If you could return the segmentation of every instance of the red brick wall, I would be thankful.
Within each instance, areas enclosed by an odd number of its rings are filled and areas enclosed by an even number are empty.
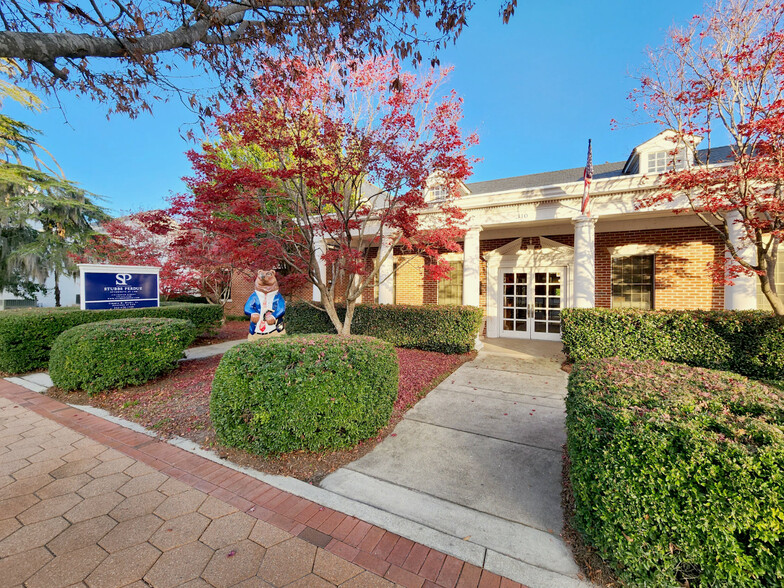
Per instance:
[[[654,257],[654,271],[655,279],[654,304],[656,309],[722,309],[724,305],[724,287],[720,284],[713,283],[709,265],[724,258],[724,246],[714,231],[706,227],[681,228],[603,233],[596,233],[596,307],[611,307],[611,257],[607,248],[628,244],[655,245],[661,246]]]
[[[232,282],[231,300],[224,305],[224,315],[229,316],[244,316],[244,306],[248,298],[255,290],[254,284],[255,278],[250,278],[241,272],[235,271],[233,275]]]
[[[395,282],[395,304],[405,304],[420,305],[425,303],[424,290],[424,267],[425,263],[423,257],[413,256],[401,256],[395,255],[395,261],[398,265],[398,269],[394,276]]]
[[[723,284],[713,284],[708,264],[722,260],[724,248],[718,236],[706,226],[604,233],[596,232],[596,306],[609,308],[611,304],[611,257],[607,248],[632,244],[661,246],[655,257],[655,307],[661,309],[723,309]],[[424,277],[425,261],[421,256],[413,258],[396,254],[394,259],[398,262],[411,258],[396,274],[396,302],[400,304],[428,304],[437,302],[438,283]],[[252,281],[236,273],[232,289],[232,301],[226,305],[226,314],[242,316],[244,304],[253,289]],[[515,239],[515,238],[480,240],[480,255],[499,248]],[[480,307],[486,308],[487,263],[480,258]],[[286,299],[312,299],[312,286],[307,284]],[[573,245],[573,234],[546,236],[565,245]],[[523,238],[523,246],[540,247],[539,237]],[[374,290],[371,286],[364,292],[362,302],[369,303],[374,301]],[[368,260],[370,270],[375,251]]]

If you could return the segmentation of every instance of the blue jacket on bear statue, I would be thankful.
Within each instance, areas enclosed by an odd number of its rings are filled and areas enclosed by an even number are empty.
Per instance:
[[[285,312],[285,300],[278,290],[278,285],[274,270],[259,270],[255,282],[255,291],[249,297],[244,308],[245,314],[251,318],[249,329],[249,335],[266,335],[279,333],[284,330],[283,319]]]

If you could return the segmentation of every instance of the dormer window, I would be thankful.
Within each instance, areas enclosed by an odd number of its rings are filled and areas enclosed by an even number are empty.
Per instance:
[[[663,151],[652,152],[647,154],[647,170],[648,174],[661,173],[674,170],[681,170],[686,168],[686,160],[684,150],[679,151],[675,156],[671,150],[665,150]]]
[[[448,189],[445,185],[441,184],[433,186],[429,190],[429,200],[434,201],[438,201],[446,199],[448,195]]]

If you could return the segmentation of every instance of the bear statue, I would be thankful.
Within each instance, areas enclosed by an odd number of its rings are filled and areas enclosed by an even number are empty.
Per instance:
[[[283,320],[285,311],[285,302],[283,297],[279,292],[276,274],[275,270],[259,270],[254,283],[255,292],[250,295],[244,307],[245,314],[250,317],[249,333],[248,337],[249,341],[257,340],[263,337],[278,336],[285,333]]]

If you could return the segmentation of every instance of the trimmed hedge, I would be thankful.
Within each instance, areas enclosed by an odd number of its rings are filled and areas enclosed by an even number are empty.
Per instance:
[[[315,335],[307,337],[285,337],[237,345],[224,355],[215,373],[210,402],[211,417],[218,439],[225,445],[244,449],[257,454],[283,453],[302,449],[313,450],[353,446],[361,440],[372,437],[388,423],[398,391],[398,368],[396,351],[391,344],[368,337]]]
[[[62,333],[78,325],[116,319],[141,317],[182,319],[190,321],[193,325],[193,333],[197,336],[218,328],[222,320],[222,308],[217,305],[187,304],[176,303],[154,308],[119,310],[83,310],[76,308],[45,308],[32,310],[0,312],[0,371],[13,374],[45,369],[49,361],[50,350],[56,338]]]
[[[622,309],[564,309],[562,313],[562,339],[565,353],[574,361],[615,356],[638,360],[657,359],[716,369],[729,370],[751,377],[775,380],[784,378],[784,327],[771,313],[760,311],[645,311]]]
[[[702,586],[784,586],[784,393],[738,375],[657,361],[637,362],[615,358],[578,363],[569,378],[567,405],[567,446],[571,463],[577,527],[608,562],[615,565],[621,579],[630,585],[645,586]]]
[[[482,325],[483,315],[481,308],[468,306],[429,306],[360,304],[356,306],[351,327],[352,334],[371,336],[390,342],[396,347],[409,348],[452,354],[466,353],[473,349],[477,335]],[[293,303],[286,306],[286,329],[289,334],[336,333],[326,313],[306,303]],[[338,311],[341,321],[345,313],[345,306],[339,306]]]
[[[151,318],[129,318],[80,325],[66,331],[59,336],[52,347],[49,368],[50,377],[56,386],[65,390],[83,389],[92,394],[115,388],[141,384],[174,368],[186,348],[194,340],[194,328],[191,322],[179,319]]]

